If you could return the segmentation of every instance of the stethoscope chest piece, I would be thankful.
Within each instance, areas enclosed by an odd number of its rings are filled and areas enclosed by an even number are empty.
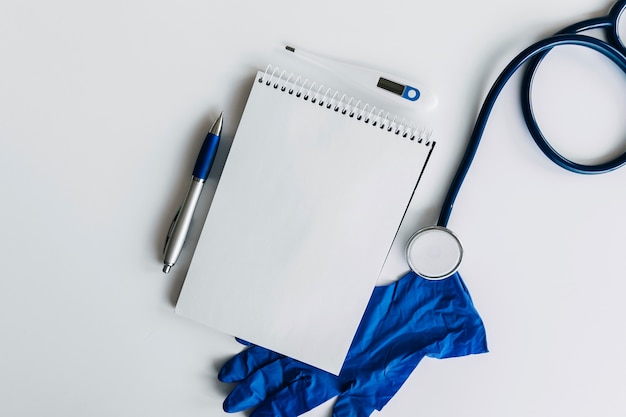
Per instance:
[[[461,243],[455,234],[447,228],[439,226],[430,226],[417,231],[411,238],[407,246],[406,257],[410,267],[417,274],[426,279],[437,280],[445,279],[455,273],[460,265],[463,254],[463,248]]]

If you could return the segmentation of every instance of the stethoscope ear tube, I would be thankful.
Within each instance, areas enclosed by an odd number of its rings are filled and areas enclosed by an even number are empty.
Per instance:
[[[436,229],[439,233],[447,233],[449,242],[455,239],[458,243],[458,263],[451,262],[445,273],[439,277],[431,271],[424,271],[420,265],[416,265],[415,251],[422,243],[423,228],[411,238],[407,247],[407,260],[412,270],[426,278],[442,279],[453,274],[461,262],[463,250],[457,238],[447,227],[454,203],[477,150],[491,112],[500,93],[513,74],[525,64],[529,63],[522,82],[521,103],[525,121],[529,131],[535,142],[544,154],[556,164],[569,171],[582,174],[598,174],[612,171],[626,164],[626,151],[609,161],[593,165],[580,164],[566,158],[554,149],[541,132],[534,115],[531,101],[532,83],[534,75],[542,60],[553,48],[565,45],[574,45],[589,48],[607,57],[626,74],[626,50],[619,36],[619,22],[626,7],[626,0],[619,0],[611,9],[607,16],[588,20],[569,26],[553,36],[531,45],[515,57],[503,70],[489,91],[482,105],[463,157],[445,198],[436,227],[428,228],[431,232]],[[578,33],[589,29],[607,29],[607,42]]]
[[[472,162],[485,129],[488,118],[503,87],[517,70],[531,59],[545,54],[554,48],[563,45],[577,45],[592,49],[607,57],[626,73],[626,57],[617,49],[611,45],[596,38],[578,34],[559,34],[536,43],[527,48],[512,60],[502,72],[490,90],[483,104],[472,133],[462,161],[458,169],[447,194],[437,224],[444,227],[447,225],[454,203],[464,179]],[[626,163],[626,151],[614,159],[597,165],[585,165],[576,163],[567,159],[554,150],[542,134],[532,113],[532,106],[529,99],[529,94],[523,94],[523,106],[527,111],[525,115],[527,125],[533,138],[542,151],[554,162],[566,169],[573,172],[585,174],[592,174],[605,173],[620,167]],[[527,77],[532,82],[532,70]]]
[[[624,47],[624,43],[620,36],[619,29],[621,19],[625,9],[626,9],[626,0],[620,0],[614,4],[607,16],[611,24],[607,28],[606,35],[609,43],[616,46],[620,51],[623,55],[626,51],[626,48]]]
[[[523,76],[520,95],[523,116],[528,129],[534,141],[544,154],[554,163],[571,172],[582,174],[598,174],[610,172],[620,167],[626,163],[626,151],[615,158],[602,163],[591,165],[580,164],[565,157],[553,148],[543,134],[537,123],[532,106],[532,86],[534,77],[542,61],[552,49],[552,47],[539,51],[529,58],[528,66]],[[626,59],[617,28],[620,19],[626,5],[626,0],[622,0],[613,7],[609,15],[602,18],[592,19],[578,23],[562,30],[553,39],[560,37],[576,37],[577,41],[555,44],[553,47],[563,44],[572,44],[587,47],[596,51],[608,58],[626,74]],[[609,39],[608,43],[592,37],[576,34],[581,31],[600,28],[607,29],[606,34]]]

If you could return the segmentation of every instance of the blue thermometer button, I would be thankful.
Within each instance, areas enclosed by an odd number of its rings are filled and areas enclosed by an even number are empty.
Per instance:
[[[376,86],[410,101],[417,101],[420,97],[421,93],[418,89],[405,84],[396,82],[382,77],[380,77]]]
[[[404,98],[411,101],[417,101],[421,95],[419,90],[413,87],[407,85],[404,89],[402,96]]]

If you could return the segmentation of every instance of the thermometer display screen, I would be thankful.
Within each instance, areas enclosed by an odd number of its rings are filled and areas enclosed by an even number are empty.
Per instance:
[[[395,94],[402,96],[404,92],[405,86],[403,85],[387,79],[380,77],[378,81],[377,86],[378,87]]]

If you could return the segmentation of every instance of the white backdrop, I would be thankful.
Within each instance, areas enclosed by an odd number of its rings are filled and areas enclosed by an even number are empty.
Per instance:
[[[482,98],[504,65],[525,46],[575,21],[605,13],[612,4],[600,0],[452,1],[438,2],[391,0],[385,2],[341,1],[290,2],[282,0],[213,2],[116,0],[95,3],[72,0],[22,2],[10,0],[0,4],[0,180],[3,270],[0,280],[0,414],[8,416],[222,416],[221,403],[229,387],[216,381],[217,368],[241,348],[233,339],[174,315],[173,307],[191,257],[189,248],[168,277],[161,273],[161,248],[171,217],[184,194],[196,151],[212,121],[223,109],[225,117],[222,145],[199,211],[204,214],[236,128],[254,72],[267,64],[285,61],[284,44],[291,44],[418,79],[435,90],[441,103],[429,121],[438,142],[411,213],[415,227],[435,222],[442,199],[463,151]],[[517,99],[518,76],[503,91],[449,223],[465,244],[466,255],[461,271],[487,329],[490,354],[441,361],[425,360],[380,415],[481,416],[624,416],[626,357],[623,252],[626,200],[620,189],[626,180],[624,169],[602,176],[576,176],[553,165],[538,151],[523,124]],[[536,105],[542,125],[562,152],[585,161],[620,151],[623,142],[626,84],[623,76],[595,56],[565,48],[552,56],[536,80]],[[396,250],[380,282],[392,280],[406,268]],[[333,403],[327,403],[308,414],[328,417]],[[201,222],[196,222],[189,247],[197,240]]]

